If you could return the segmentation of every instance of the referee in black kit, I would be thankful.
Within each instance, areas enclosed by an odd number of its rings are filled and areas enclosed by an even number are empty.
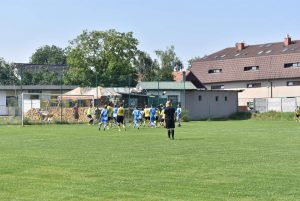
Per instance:
[[[165,120],[165,126],[168,130],[168,138],[171,139],[171,135],[173,140],[174,140],[174,136],[175,120],[175,110],[172,106],[171,108],[171,102],[169,101],[167,101],[166,106],[165,110],[164,108]]]

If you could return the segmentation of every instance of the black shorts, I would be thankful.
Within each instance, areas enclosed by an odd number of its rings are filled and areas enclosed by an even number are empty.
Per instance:
[[[112,118],[113,117],[108,117],[108,123]]]
[[[299,118],[300,116],[300,114],[296,114],[296,117]]]
[[[156,121],[160,120],[159,119],[158,115],[157,117],[156,115]]]
[[[74,119],[77,120],[79,119],[79,114],[78,113],[74,113]]]
[[[122,123],[123,125],[124,121],[124,116],[117,116],[117,123]]]
[[[145,117],[145,120],[150,120],[150,115],[149,117]]]
[[[168,129],[175,128],[175,121],[172,119],[166,119],[165,123],[166,122],[165,128],[166,127]]]

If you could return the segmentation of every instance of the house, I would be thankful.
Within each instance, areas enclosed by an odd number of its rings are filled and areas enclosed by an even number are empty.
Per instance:
[[[168,100],[172,100],[173,104],[173,108],[177,106],[177,103],[181,103],[182,108],[187,111],[188,118],[191,120],[196,120],[212,118],[225,118],[238,111],[238,91],[230,90],[225,91],[223,90],[202,90],[198,89],[190,81],[184,82],[142,82],[138,83],[137,88],[143,88],[150,97],[153,96],[154,101],[153,102],[156,106],[158,98],[160,103],[164,103]]]
[[[196,120],[216,118],[226,118],[238,111],[238,91],[222,90],[191,90],[187,92],[186,105],[184,109],[186,109],[188,116],[189,120]]]
[[[191,70],[194,74],[208,90],[239,90],[243,91],[239,95],[239,105],[247,105],[247,102],[251,101],[255,98],[295,97],[300,96],[300,40],[293,40],[288,34],[283,42],[269,43],[253,45],[247,45],[243,42],[237,43],[235,47],[229,47],[202,58],[196,61],[192,64]]]
[[[149,103],[152,104],[156,105],[159,103],[165,103],[167,99],[173,101],[174,105],[177,105],[177,103],[181,103],[183,106],[185,103],[185,95],[186,91],[194,90],[198,90],[197,89],[190,81],[183,82],[165,81],[156,81],[152,82],[139,82],[136,87],[136,88],[145,90],[146,95],[150,96],[150,100]],[[152,101],[151,99],[152,96]]]

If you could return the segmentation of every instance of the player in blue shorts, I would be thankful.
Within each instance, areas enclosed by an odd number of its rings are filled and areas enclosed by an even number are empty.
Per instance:
[[[104,132],[105,130],[107,125],[108,117],[108,113],[107,106],[105,106],[103,110],[102,108],[101,115],[101,122],[99,124],[99,132],[101,129],[102,124],[104,124]]]
[[[139,119],[141,115],[140,109],[139,111],[137,107],[133,112],[132,115],[133,113],[134,122],[134,126],[132,127],[137,128],[139,129]]]
[[[181,106],[179,103],[178,106],[176,110],[176,119],[178,123],[178,127],[181,127],[181,115],[182,111]]]
[[[156,113],[156,109],[153,104],[149,110],[150,112],[150,123],[151,127],[156,127],[155,123],[156,119],[155,117]]]

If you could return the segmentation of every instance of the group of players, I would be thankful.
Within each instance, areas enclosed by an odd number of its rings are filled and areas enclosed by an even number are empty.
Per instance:
[[[178,123],[178,127],[182,126],[181,125],[181,118],[182,110],[180,104],[178,105],[176,110],[171,106],[171,102],[168,101],[165,108],[162,104],[157,107],[153,105],[150,107],[146,106],[142,109],[135,108],[132,113],[133,119],[133,128],[148,127],[154,128],[162,126],[168,129],[168,136],[170,139],[174,139],[174,135],[175,121],[179,122]],[[112,127],[117,127],[120,132],[122,127],[126,132],[125,111],[122,103],[118,106],[111,103],[108,104],[106,104],[102,110],[98,110],[99,114],[95,113],[96,119],[99,119],[99,128],[98,126],[99,131],[103,128],[104,131]],[[92,111],[91,106],[87,111],[87,116],[91,119],[90,124],[93,124],[94,119],[92,118],[92,114],[89,114],[89,110]]]

